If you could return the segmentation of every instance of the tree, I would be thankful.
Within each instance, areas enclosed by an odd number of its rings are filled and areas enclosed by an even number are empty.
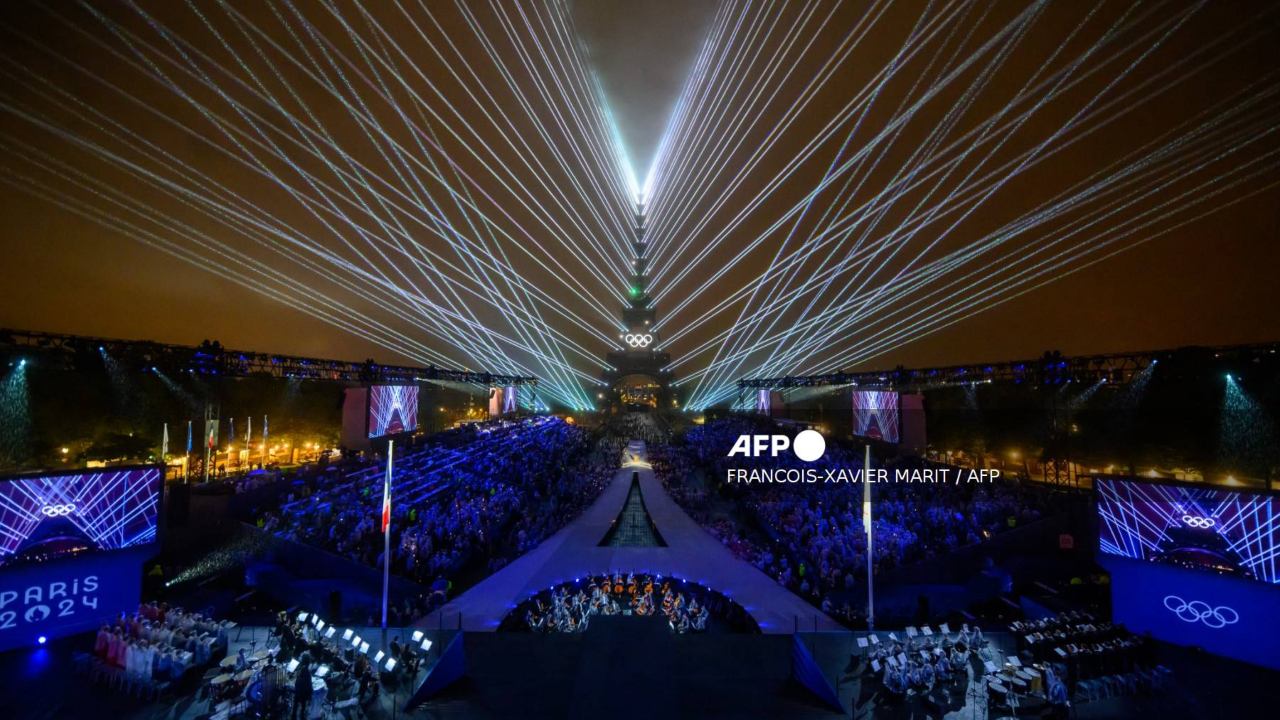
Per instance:
[[[113,461],[148,460],[154,451],[150,440],[139,436],[116,433],[108,433],[95,440],[93,444],[81,454],[81,460]]]

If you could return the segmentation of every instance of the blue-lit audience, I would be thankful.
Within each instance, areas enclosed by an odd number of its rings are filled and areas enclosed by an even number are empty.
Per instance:
[[[393,481],[391,565],[393,572],[427,585],[447,587],[463,570],[482,562],[486,573],[498,569],[552,535],[592,502],[614,472],[623,441],[582,429],[552,416],[478,424],[433,436],[428,443],[396,457]],[[344,472],[317,472],[294,482],[296,488],[275,507],[252,508],[259,527],[291,540],[311,544],[371,566],[381,567],[384,541],[380,523],[384,464],[377,460]],[[406,622],[427,612],[444,598],[439,590],[425,600],[392,609],[395,620]]]
[[[861,485],[847,484],[781,485],[734,486],[724,484],[725,468],[742,465],[726,455],[739,435],[778,431],[766,418],[736,417],[694,427],[670,445],[653,444],[650,448],[651,462],[671,496],[729,548],[801,596],[842,619],[851,620],[851,613],[840,600],[865,576],[867,544],[863,528]],[[877,572],[947,554],[957,548],[978,543],[1000,532],[1040,518],[1040,495],[1007,483],[930,485],[925,493],[919,485],[885,484],[874,486],[874,561]],[[857,469],[864,465],[860,449],[829,441],[824,458],[811,467]],[[788,452],[775,457],[753,458],[752,467],[800,467],[804,464]],[[732,512],[712,513],[716,495],[726,501]],[[700,485],[694,482],[699,476],[706,480]]]

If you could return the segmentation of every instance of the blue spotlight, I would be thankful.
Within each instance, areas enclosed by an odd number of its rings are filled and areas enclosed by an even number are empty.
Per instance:
[[[47,637],[43,635],[39,635],[41,636],[38,636],[37,641],[39,645],[45,645],[47,641]]]
[[[1232,374],[1228,373],[1225,375],[1225,379],[1229,382],[1233,382],[1234,380]]]

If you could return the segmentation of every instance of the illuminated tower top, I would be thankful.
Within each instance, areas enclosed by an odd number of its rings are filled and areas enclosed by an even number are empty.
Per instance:
[[[623,309],[623,321],[626,331],[623,335],[623,350],[644,350],[656,345],[657,337],[652,328],[656,321],[656,315],[651,298],[648,293],[648,259],[646,255],[647,245],[645,234],[646,229],[643,205],[639,205],[635,214],[632,244],[634,255],[632,271],[629,280],[627,303]]]
[[[621,404],[628,407],[643,406],[656,407],[670,402],[670,373],[663,368],[670,363],[670,354],[655,350],[660,338],[655,328],[657,318],[653,300],[649,293],[649,264],[645,210],[642,202],[635,208],[631,242],[634,254],[625,304],[622,309],[623,332],[619,334],[619,349],[608,354],[608,362],[613,368],[605,371],[604,379]]]

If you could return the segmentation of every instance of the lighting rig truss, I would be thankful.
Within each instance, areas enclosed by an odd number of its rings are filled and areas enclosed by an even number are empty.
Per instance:
[[[1231,362],[1250,362],[1261,357],[1280,355],[1280,342],[1272,343],[1193,348],[1066,357],[1055,351],[1046,353],[1039,359],[912,369],[899,367],[892,370],[847,372],[819,375],[766,378],[741,378],[737,383],[740,396],[748,390],[851,385],[856,386],[879,386],[912,389],[985,382],[1005,382],[1054,385],[1069,382],[1092,382],[1127,383],[1136,375],[1162,359],[1187,351],[1198,350],[1211,353],[1216,358]]]
[[[402,366],[376,363],[371,359],[361,362],[303,357],[226,349],[217,342],[204,341],[200,346],[186,346],[146,341],[124,340],[8,329],[0,329],[0,356],[35,356],[55,360],[68,369],[75,369],[84,356],[106,353],[112,357],[126,359],[143,371],[163,371],[168,373],[236,377],[259,376],[345,382],[380,383],[406,383],[439,380],[488,386],[537,385],[537,379],[533,377],[442,368],[433,366]]]

